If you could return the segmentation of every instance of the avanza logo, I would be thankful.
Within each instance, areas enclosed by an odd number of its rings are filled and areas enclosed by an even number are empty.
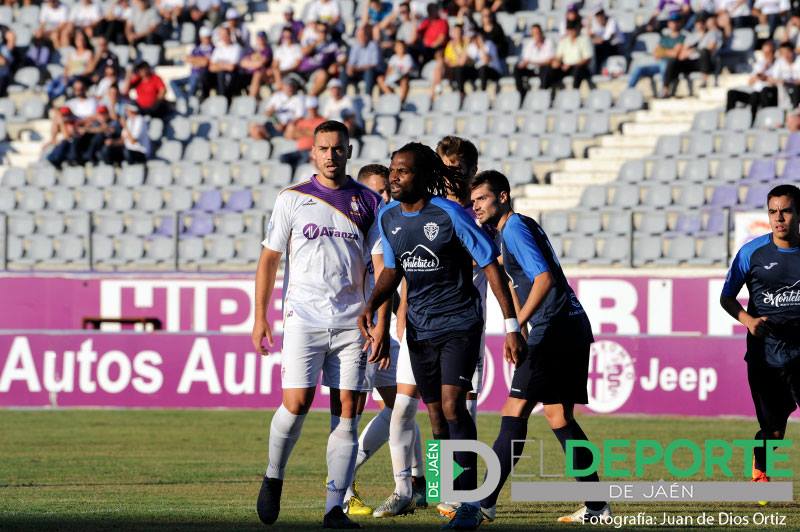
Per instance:
[[[787,306],[800,305],[800,281],[796,281],[793,285],[780,288],[773,293],[764,291],[763,301],[765,304],[776,307],[782,307]]]
[[[401,255],[401,260],[404,270],[409,271],[434,271],[440,269],[440,262],[438,257],[429,249],[425,246],[420,244],[416,246],[413,250],[406,252]]]
[[[342,238],[348,240],[357,240],[358,238],[357,234],[338,230],[333,227],[321,227],[313,223],[309,223],[303,227],[303,235],[309,240],[314,240],[320,237],[327,237]]]

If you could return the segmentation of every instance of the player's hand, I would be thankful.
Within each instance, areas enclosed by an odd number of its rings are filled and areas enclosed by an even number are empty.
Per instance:
[[[504,348],[504,357],[507,362],[512,363],[516,365],[524,351],[525,347],[525,342],[522,336],[519,332],[511,333],[506,334]]]
[[[747,326],[750,334],[756,337],[763,337],[767,333],[769,329],[769,325],[767,323],[767,317],[763,316],[762,317],[754,318],[749,323]]]
[[[375,326],[369,331],[371,339],[370,346],[372,351],[368,361],[370,363],[377,363],[380,370],[384,370],[388,368],[390,363],[390,342],[389,331],[381,324]]]
[[[256,320],[253,328],[252,337],[252,342],[256,352],[262,355],[268,355],[269,353],[266,348],[262,346],[262,342],[265,337],[267,339],[267,343],[270,348],[273,346],[273,338],[271,328],[266,319],[262,320]]]
[[[366,308],[358,317],[357,324],[362,336],[366,341],[363,350],[366,351],[372,342],[372,338],[370,331],[373,327],[373,312]]]

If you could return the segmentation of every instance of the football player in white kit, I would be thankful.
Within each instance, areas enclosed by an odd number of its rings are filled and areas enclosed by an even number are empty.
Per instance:
[[[377,517],[386,517],[395,515],[379,508],[377,512],[364,502],[356,488],[356,476],[359,468],[377,452],[390,438],[390,426],[397,390],[396,377],[398,356],[401,349],[401,333],[396,322],[401,321],[400,330],[403,326],[404,314],[398,293],[396,303],[397,307],[391,317],[390,330],[390,364],[386,369],[380,370],[377,363],[369,364],[367,370],[368,380],[373,388],[373,398],[383,400],[382,410],[362,430],[359,437],[359,445],[352,485],[348,489],[345,497],[344,512],[350,515],[373,515]],[[427,507],[425,494],[424,465],[419,427],[414,421],[414,438],[411,470],[415,508]],[[390,202],[389,187],[389,168],[379,164],[370,164],[361,168],[358,174],[358,181],[380,195],[385,203]],[[367,396],[359,406],[359,415],[363,411]],[[369,292],[375,283],[369,283]]]
[[[272,345],[272,330],[265,316],[282,254],[288,250],[284,284],[282,360],[281,364],[282,404],[272,418],[269,435],[269,461],[257,502],[257,511],[262,523],[273,524],[278,518],[285,467],[313,400],[320,373],[326,386],[330,387],[331,429],[327,447],[327,491],[323,528],[348,529],[361,527],[343,513],[342,506],[346,490],[352,480],[357,450],[358,401],[369,389],[366,375],[368,362],[377,362],[383,367],[388,366],[389,304],[383,305],[377,324],[370,332],[373,350],[368,356],[364,341],[355,323],[365,304],[365,284],[370,259],[377,275],[383,268],[382,248],[376,218],[383,203],[379,196],[347,175],[346,164],[352,151],[346,126],[340,122],[328,121],[316,127],[312,155],[319,172],[305,181],[284,189],[276,200],[256,274],[255,313],[256,317],[252,335],[253,345],[263,355],[268,354],[261,341]]]

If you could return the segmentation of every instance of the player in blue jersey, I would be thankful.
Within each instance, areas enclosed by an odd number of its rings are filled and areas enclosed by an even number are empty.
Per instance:
[[[769,482],[766,469],[766,440],[784,438],[788,417],[800,402],[800,189],[792,185],[779,185],[768,193],[767,206],[771,232],[749,242],[740,249],[733,261],[721,294],[720,303],[728,314],[748,328],[746,356],[748,380],[760,429],[754,438],[765,441],[764,446],[754,449],[753,468],[753,482]],[[748,287],[749,300],[746,312],[736,298],[743,285]]]
[[[384,269],[359,321],[363,334],[369,334],[373,313],[396,289],[404,278],[407,289],[406,337],[413,373],[419,393],[427,406],[434,438],[474,440],[477,436],[475,424],[466,407],[466,395],[472,388],[471,380],[477,363],[484,324],[479,295],[472,282],[472,260],[483,269],[506,320],[505,357],[515,361],[524,348],[509,289],[497,260],[498,252],[491,240],[456,203],[444,199],[447,170],[433,150],[419,143],[409,143],[393,153],[390,170],[390,185],[393,202],[381,209],[378,222],[384,247]],[[455,480],[457,490],[474,490],[477,484],[476,457],[475,453],[456,453],[455,460],[466,470]],[[459,523],[473,521],[481,515],[476,501],[463,501],[448,526],[459,529]]]
[[[573,415],[574,404],[587,404],[587,382],[590,347],[593,337],[588,317],[568,283],[546,234],[535,220],[512,211],[509,181],[498,171],[484,171],[473,179],[471,198],[479,222],[496,228],[504,266],[521,306],[517,313],[522,328],[527,331],[527,350],[516,362],[508,399],[503,407],[500,431],[493,447],[502,465],[500,482],[492,494],[481,502],[482,516],[489,520],[494,520],[496,503],[501,488],[516,461],[522,454],[529,416],[537,403],[543,403],[545,418],[564,449],[568,440],[588,440]],[[609,504],[601,501],[589,501],[573,514],[559,518],[559,522],[583,522],[592,517],[606,522],[611,516]],[[591,454],[585,447],[574,451],[573,462],[578,469],[586,469],[592,462]],[[595,482],[599,481],[597,473],[576,480]]]

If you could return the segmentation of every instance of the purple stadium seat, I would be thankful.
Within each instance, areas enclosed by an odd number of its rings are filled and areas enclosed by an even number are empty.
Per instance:
[[[226,204],[226,210],[230,210],[240,212],[251,208],[253,204],[253,198],[250,189],[241,189],[243,190],[238,190],[231,193]]]
[[[704,230],[700,234],[701,236],[716,235],[723,234],[725,231],[725,223],[726,215],[724,211],[720,209],[715,209],[708,212],[709,216],[706,222]]]
[[[752,163],[745,181],[750,182],[769,182],[776,178],[776,163],[774,159],[756,159]]]
[[[794,157],[787,160],[781,175],[781,179],[795,181],[800,180],[800,157]]]
[[[781,153],[782,157],[791,157],[795,156],[800,155],[800,132],[796,132],[791,134],[788,138],[785,146]]]
[[[194,212],[191,216],[191,221],[186,234],[192,236],[196,236],[201,237],[214,232],[214,226],[213,217],[208,214],[200,212]]]
[[[693,235],[701,230],[702,222],[701,216],[692,212],[684,212],[679,215],[674,229],[674,233],[680,234]]]
[[[709,204],[715,207],[734,207],[738,202],[738,186],[734,185],[719,185],[714,188]]]
[[[222,195],[220,191],[216,189],[210,189],[201,193],[194,210],[209,212],[214,212],[220,210],[222,206]]]
[[[155,237],[173,237],[174,235],[175,222],[173,216],[162,216],[160,222],[153,235]],[[182,219],[179,219],[179,229],[182,234],[185,230],[185,226]]]
[[[756,184],[749,187],[743,204],[749,208],[758,209],[762,208],[766,205],[767,195],[773,186],[769,184]]]

